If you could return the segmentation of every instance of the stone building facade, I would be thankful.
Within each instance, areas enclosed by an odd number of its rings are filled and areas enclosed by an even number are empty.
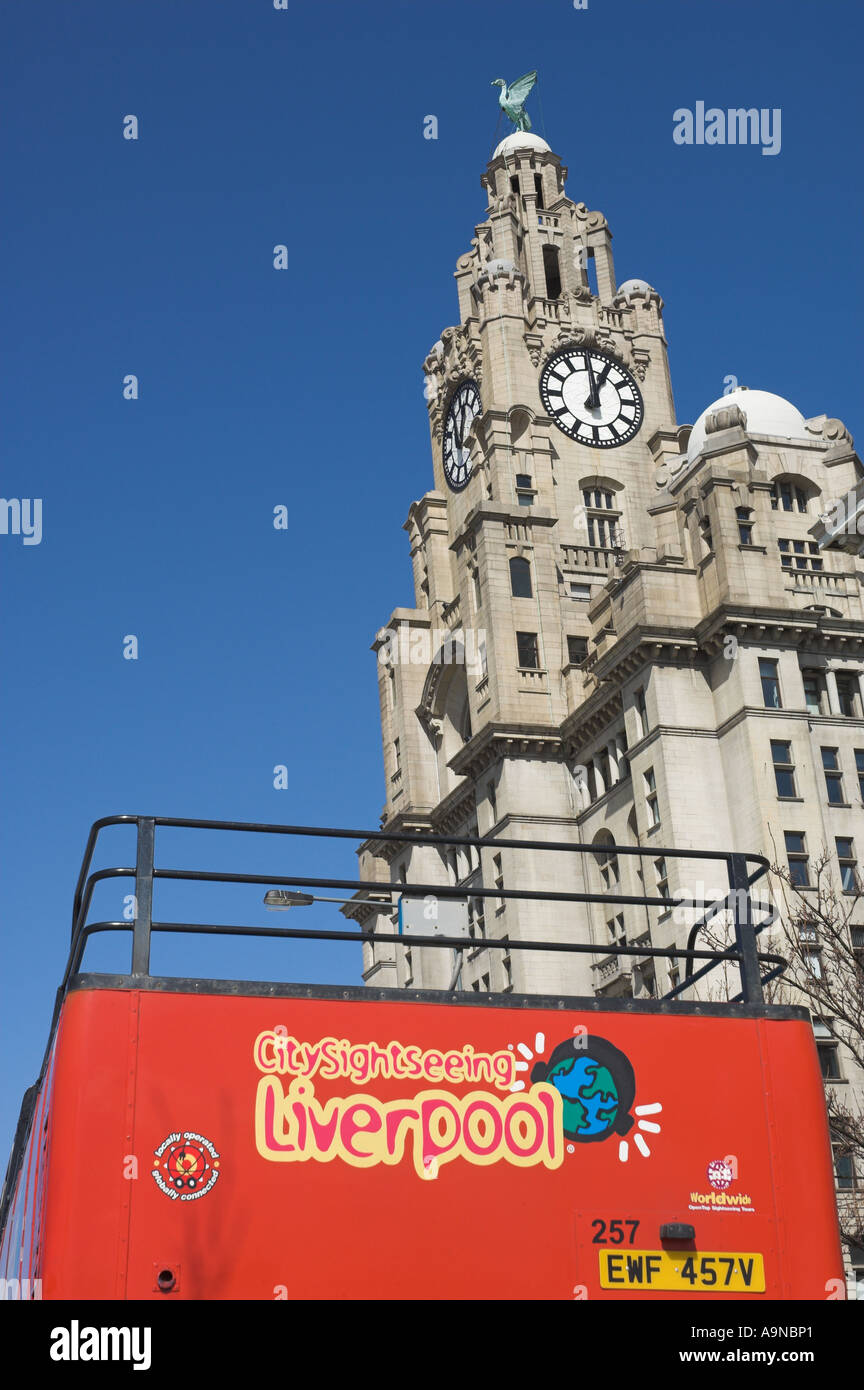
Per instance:
[[[676,422],[660,294],[642,279],[616,280],[607,218],[566,196],[562,161],[539,136],[516,133],[500,143],[482,178],[488,209],[456,267],[459,322],[443,331],[424,363],[433,461],[432,487],[407,513],[415,606],[395,609],[375,639],[387,794],[381,828],[490,838],[480,854],[375,843],[360,847],[361,876],[373,883],[447,883],[474,886],[714,897],[729,886],[710,861],[668,861],[661,848],[752,851],[792,868],[799,879],[827,848],[841,887],[864,850],[864,619],[861,559],[843,529],[819,523],[832,500],[860,492],[862,468],[845,425],[824,415],[806,420],[790,402],[765,391],[735,388],[708,407],[692,427]],[[609,955],[609,944],[683,945],[689,919],[683,910],[505,901],[473,899],[460,987],[483,992],[662,995],[680,979],[672,962]],[[366,948],[365,979],[376,986],[448,987],[451,960],[407,946]],[[484,951],[484,937],[586,940],[592,955]],[[572,843],[573,855],[495,849],[496,836]],[[616,856],[607,844],[649,848],[644,859]],[[358,905],[348,915],[369,924],[372,910]]]

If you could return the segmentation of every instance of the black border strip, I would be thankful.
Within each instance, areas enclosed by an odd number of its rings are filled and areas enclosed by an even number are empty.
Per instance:
[[[717,1001],[694,1002],[548,995],[475,993],[360,986],[288,984],[277,982],[109,974],[83,973],[70,977],[68,992],[119,990],[192,995],[332,1001],[336,1002],[407,1004],[411,1003],[520,1010],[680,1016],[809,1021],[808,1011],[803,1006],[732,1003]]]

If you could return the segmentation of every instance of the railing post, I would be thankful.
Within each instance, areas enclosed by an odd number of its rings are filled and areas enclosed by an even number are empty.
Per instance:
[[[149,975],[152,922],[152,908],[155,832],[155,818],[140,817],[137,823],[137,838],[135,892],[135,913],[133,934],[132,975]]]
[[[752,905],[749,890],[746,856],[732,853],[727,860],[734,917],[736,948],[742,955],[739,964],[743,1003],[761,1003],[763,999],[761,972],[755,933],[752,923]]]

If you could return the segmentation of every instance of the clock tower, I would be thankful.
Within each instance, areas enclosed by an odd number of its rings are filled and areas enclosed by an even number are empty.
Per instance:
[[[499,143],[481,179],[488,207],[455,270],[459,321],[442,331],[423,364],[431,436],[432,486],[407,512],[415,603],[394,610],[375,638],[386,783],[383,830],[486,838],[481,852],[374,841],[360,846],[360,876],[372,883],[458,884],[467,898],[472,948],[464,950],[460,987],[479,992],[661,995],[679,982],[677,964],[639,956],[639,944],[666,947],[686,943],[687,925],[679,913],[617,904],[560,904],[471,896],[472,887],[710,898],[728,891],[709,861],[666,861],[661,848],[737,849],[777,856],[777,845],[850,841],[850,827],[822,825],[816,806],[787,826],[773,798],[773,766],[790,744],[790,709],[817,780],[825,755],[813,743],[813,710],[844,725],[827,748],[864,787],[862,606],[858,575],[840,540],[812,529],[828,500],[858,487],[862,470],[844,425],[823,415],[809,420],[781,396],[740,388],[710,405],[692,428],[676,424],[660,295],[644,279],[617,280],[606,216],[566,196],[566,169],[543,138],[520,129]],[[449,988],[450,953],[413,947],[366,945],[364,978],[376,986]],[[591,942],[593,955],[483,949],[492,937]],[[572,843],[573,854],[496,849],[496,838]],[[345,911],[363,926],[388,925],[376,910],[358,902]],[[615,843],[652,850],[643,858],[615,855]],[[610,955],[607,947],[631,944],[633,956]]]
[[[566,197],[566,169],[543,138],[518,131],[499,143],[481,181],[489,202],[485,217],[455,269],[460,322],[444,329],[425,362],[434,487],[410,508],[407,524],[414,570],[415,608],[396,610],[376,639],[388,795],[381,825],[439,832],[578,841],[577,815],[586,775],[567,766],[560,725],[584,696],[583,662],[588,653],[590,602],[629,551],[655,539],[648,511],[657,463],[666,449],[678,450],[659,294],[640,280],[616,286],[610,231],[604,215]],[[373,866],[375,878],[536,886],[585,888],[580,861],[528,867],[519,851],[482,851],[483,864],[423,849],[399,853],[396,846]],[[545,987],[585,993],[591,974],[585,958],[478,952],[465,965],[463,984],[495,989]],[[546,906],[477,899],[471,903],[471,926],[478,934],[555,936]],[[378,984],[446,985],[451,963],[438,953],[379,951],[368,962],[367,979]],[[610,738],[607,777],[627,758],[623,727]],[[363,847],[364,877],[373,862],[372,846]]]

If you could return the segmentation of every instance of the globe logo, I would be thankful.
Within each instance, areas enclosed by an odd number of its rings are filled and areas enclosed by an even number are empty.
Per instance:
[[[708,1164],[707,1171],[708,1180],[713,1189],[724,1191],[730,1187],[734,1175],[732,1169],[724,1160],[713,1160]]]
[[[566,1138],[579,1142],[595,1142],[604,1140],[613,1134],[625,1135],[635,1122],[629,1113],[635,1094],[635,1078],[632,1066],[626,1055],[605,1039],[583,1035],[567,1039],[554,1049],[548,1061],[539,1061],[532,1070],[531,1082],[543,1081],[553,1086],[561,1093],[563,1104],[563,1129]]]

